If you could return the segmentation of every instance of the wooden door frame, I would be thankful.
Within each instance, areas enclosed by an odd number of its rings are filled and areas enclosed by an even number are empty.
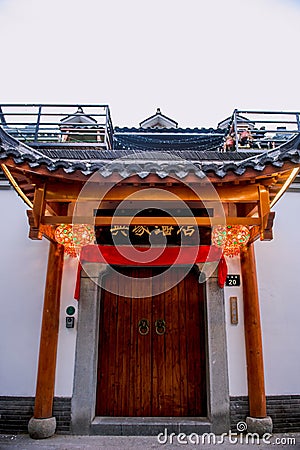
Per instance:
[[[84,263],[81,275],[80,299],[78,303],[78,317],[72,404],[72,415],[71,424],[73,434],[113,434],[118,435],[125,434],[130,435],[139,434],[156,435],[166,428],[171,432],[201,433],[206,432],[222,433],[228,431],[230,426],[229,409],[229,392],[224,297],[224,291],[218,287],[217,269],[205,282],[205,304],[207,380],[208,418],[185,418],[175,417],[170,419],[162,417],[156,418],[135,418],[95,417],[97,377],[98,349],[100,309],[99,281],[105,275],[108,265],[97,263]],[[202,280],[206,278],[201,264],[197,264]]]

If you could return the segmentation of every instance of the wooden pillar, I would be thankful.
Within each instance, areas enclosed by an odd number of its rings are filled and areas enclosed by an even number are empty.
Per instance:
[[[56,242],[50,242],[46,282],[44,298],[44,304],[41,331],[38,370],[36,392],[34,414],[34,419],[44,419],[52,417],[52,412],[54,392],[56,365],[57,348],[59,324],[60,297],[63,263],[64,247]]]
[[[262,342],[260,315],[259,301],[257,279],[255,258],[254,249],[254,244],[250,244],[250,246],[246,247],[241,250],[241,267],[243,283],[244,317],[246,353],[247,363],[248,393],[249,400],[250,416],[256,418],[266,418],[266,403],[264,377],[264,370]]]

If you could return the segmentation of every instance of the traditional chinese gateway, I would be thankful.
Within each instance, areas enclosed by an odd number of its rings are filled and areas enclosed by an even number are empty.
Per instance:
[[[268,294],[258,286],[253,243],[259,250],[259,261],[268,256],[264,249],[273,238],[273,222],[278,200],[288,190],[295,191],[300,162],[299,113],[236,111],[215,129],[183,129],[159,110],[141,123],[139,128],[113,128],[108,105],[1,105],[0,156],[2,174],[1,200],[6,220],[2,220],[2,236],[6,236],[7,253],[3,252],[4,276],[2,283],[3,310],[27,307],[31,313],[24,317],[8,312],[6,335],[21,328],[29,344],[24,347],[24,355],[14,356],[15,341],[9,340],[1,358],[5,362],[0,404],[2,431],[22,431],[27,424],[32,438],[50,437],[55,431],[79,434],[157,434],[165,428],[175,431],[225,433],[240,420],[246,421],[249,431],[272,431],[272,412],[275,431],[297,430],[300,425],[293,416],[300,403],[300,387],[291,374],[289,388],[271,382],[269,364],[265,375],[263,353],[273,355],[272,340],[279,330],[275,312],[273,330],[267,320],[279,306],[275,297],[274,305],[267,305]],[[16,200],[11,185],[27,207],[30,239],[44,242],[25,242],[12,223],[23,207],[22,202],[13,210]],[[23,272],[15,274],[26,297],[12,296],[4,299],[11,276],[17,264],[23,264]],[[263,342],[260,312],[261,296],[267,331]],[[290,351],[285,369],[292,372],[298,368]],[[272,277],[272,267],[264,266],[259,273]],[[46,250],[48,254],[47,269],[43,258]],[[21,381],[15,373],[24,374]]]

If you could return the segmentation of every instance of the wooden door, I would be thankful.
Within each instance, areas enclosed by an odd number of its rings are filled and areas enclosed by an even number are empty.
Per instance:
[[[191,271],[180,283],[176,283],[182,276],[182,268],[173,269],[157,278],[158,268],[126,268],[121,271],[126,275],[132,294],[130,298],[110,293],[117,291],[118,284],[122,282],[120,276],[107,275],[104,288],[101,293],[101,302],[96,416],[183,416],[197,417],[206,416],[206,381],[205,358],[204,305],[203,285],[199,285],[196,274]],[[162,293],[151,295],[154,282]],[[165,291],[164,290],[171,278],[175,286]],[[143,285],[146,295],[139,298],[135,297],[137,290],[140,296]],[[142,320],[149,322],[149,331],[146,322],[139,329]],[[137,278],[143,278],[143,282],[137,285]]]

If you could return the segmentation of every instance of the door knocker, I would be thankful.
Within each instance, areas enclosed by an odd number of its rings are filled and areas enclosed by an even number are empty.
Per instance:
[[[158,335],[162,335],[165,334],[166,328],[165,321],[162,319],[160,319],[155,321],[155,326],[156,332]]]
[[[141,335],[147,335],[149,332],[150,327],[149,326],[149,321],[146,319],[141,319],[138,324],[138,330]]]

